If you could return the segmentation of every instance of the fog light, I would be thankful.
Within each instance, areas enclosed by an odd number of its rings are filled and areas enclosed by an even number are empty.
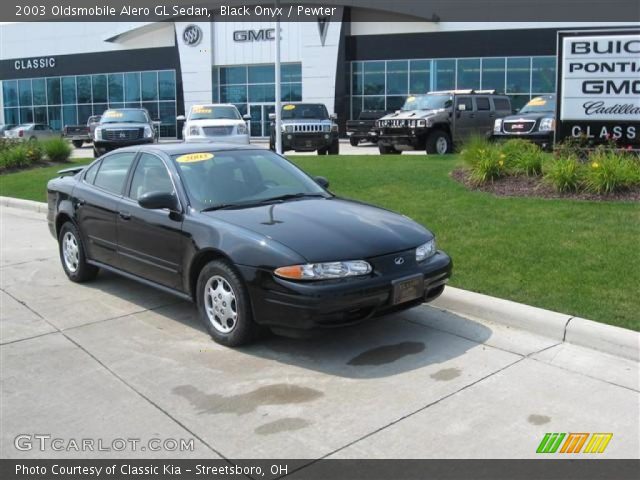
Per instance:
[[[290,140],[292,139],[292,135],[287,135],[287,139]]]
[[[325,139],[329,139],[330,137],[330,135],[329,134],[325,134],[324,137]]]

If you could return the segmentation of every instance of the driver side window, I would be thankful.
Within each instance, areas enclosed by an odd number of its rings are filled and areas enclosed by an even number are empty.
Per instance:
[[[168,172],[162,160],[154,155],[143,153],[140,158],[133,176],[129,197],[137,201],[142,195],[152,192],[174,192],[174,187]]]

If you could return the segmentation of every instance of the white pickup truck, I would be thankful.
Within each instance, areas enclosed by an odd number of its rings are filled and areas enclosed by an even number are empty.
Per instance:
[[[250,144],[250,136],[247,122],[252,118],[248,115],[242,116],[233,104],[208,104],[206,105],[195,105],[191,107],[187,116],[178,116],[177,121],[185,121],[183,129],[183,139],[187,142],[210,142],[244,144]]]

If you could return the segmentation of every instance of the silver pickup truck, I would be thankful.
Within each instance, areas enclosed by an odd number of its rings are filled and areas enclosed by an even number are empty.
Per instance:
[[[81,148],[84,143],[91,143],[93,140],[93,133],[95,128],[99,123],[102,115],[94,115],[89,117],[86,125],[65,125],[63,131],[63,137],[71,141],[75,148]]]

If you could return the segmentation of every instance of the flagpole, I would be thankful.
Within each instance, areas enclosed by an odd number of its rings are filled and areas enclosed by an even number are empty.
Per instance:
[[[280,42],[281,38],[280,15],[278,14],[276,18],[275,39],[275,149],[278,154],[282,154],[282,131],[281,127],[282,123],[281,114],[282,107],[281,96],[281,61]],[[279,12],[280,0],[275,0],[276,11]]]

